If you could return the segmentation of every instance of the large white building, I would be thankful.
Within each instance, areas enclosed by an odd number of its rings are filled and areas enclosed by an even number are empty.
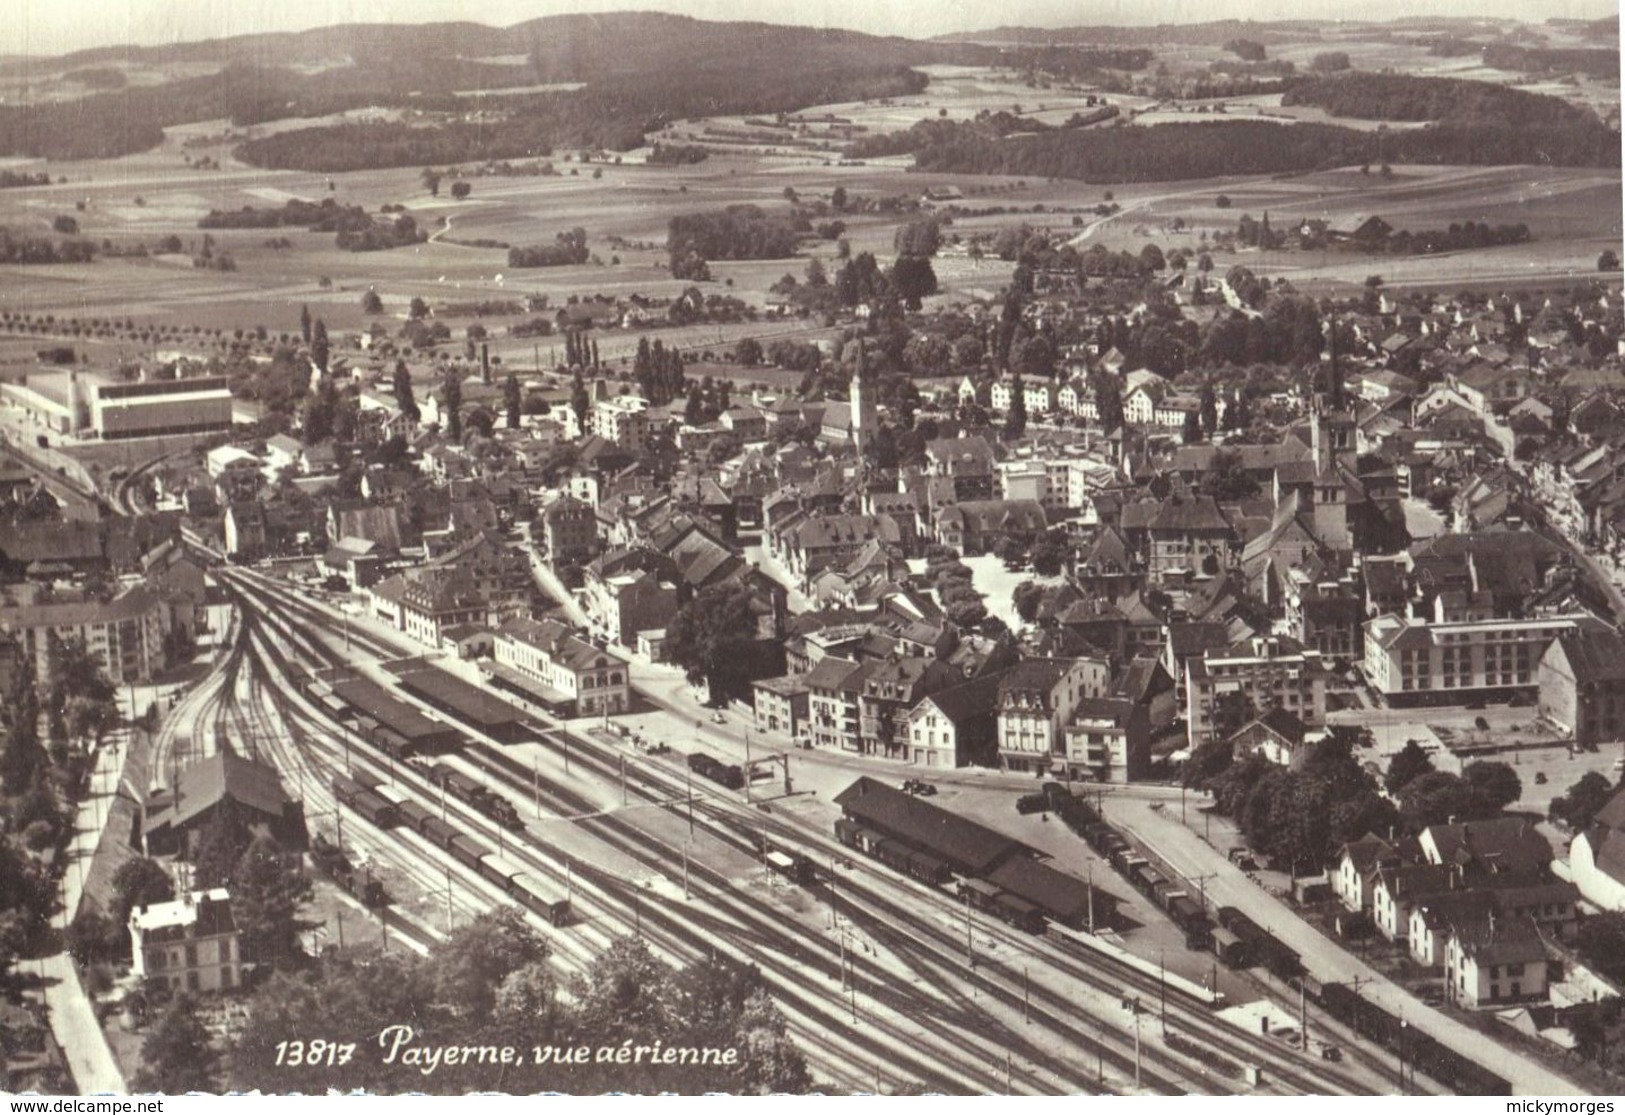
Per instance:
[[[555,620],[513,619],[499,627],[492,649],[495,662],[554,692],[548,695],[556,703],[571,705],[578,716],[616,714],[629,710],[630,692],[628,665],[575,635],[567,626]]]
[[[29,413],[43,428],[61,435],[86,433],[105,440],[227,430],[232,425],[232,398],[227,379],[221,376],[194,377],[171,380],[116,381],[100,373],[75,371],[34,372],[26,384],[0,384],[0,397]]]
[[[1588,616],[1572,615],[1522,619],[1494,619],[1439,623],[1387,614],[1366,622],[1364,661],[1367,681],[1395,704],[1414,704],[1434,700],[1466,700],[1489,691],[1534,687],[1537,683],[1540,660],[1553,640],[1590,622]]]
[[[229,892],[219,888],[204,892],[190,892],[177,899],[132,909],[128,926],[132,944],[133,974],[140,979],[150,978],[166,983],[172,992],[214,992],[240,987],[242,957]]]
[[[608,398],[597,402],[588,417],[591,432],[630,453],[641,453],[648,444],[651,428],[646,399],[631,395]]]

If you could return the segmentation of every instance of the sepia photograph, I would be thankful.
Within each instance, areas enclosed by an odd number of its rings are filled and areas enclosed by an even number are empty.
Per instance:
[[[606,0],[23,1],[0,48],[0,1096],[155,1097],[342,1094],[1293,1097],[1605,1097],[1625,1093],[1625,334],[1619,8],[1609,0],[1424,0],[1375,13],[1349,0],[970,4],[669,0],[635,11]]]

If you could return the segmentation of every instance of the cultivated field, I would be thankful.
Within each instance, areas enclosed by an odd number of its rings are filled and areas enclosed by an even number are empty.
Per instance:
[[[73,215],[87,238],[119,247],[180,237],[182,255],[98,259],[93,265],[0,268],[0,309],[123,319],[205,329],[291,331],[303,304],[338,332],[357,332],[369,322],[359,304],[368,288],[380,294],[391,331],[398,329],[413,296],[437,305],[545,294],[552,310],[574,295],[670,297],[687,286],[666,272],[665,234],[672,216],[746,202],[782,210],[788,188],[804,199],[827,199],[838,186],[854,197],[918,195],[928,188],[956,186],[966,194],[961,209],[997,211],[956,218],[947,233],[966,238],[1021,224],[1073,238],[1076,245],[1139,252],[1146,244],[1202,250],[1203,236],[1233,230],[1240,215],[1269,213],[1276,229],[1312,217],[1345,229],[1374,213],[1398,228],[1419,231],[1462,221],[1528,224],[1535,242],[1522,248],[1407,259],[1332,251],[1214,254],[1218,268],[1242,261],[1256,270],[1334,288],[1380,272],[1390,283],[1504,281],[1539,283],[1595,272],[1596,256],[1621,240],[1619,172],[1541,168],[1402,168],[1391,180],[1350,169],[1288,177],[1099,186],[1073,181],[913,174],[907,157],[844,165],[832,152],[768,144],[731,147],[694,166],[652,166],[632,151],[619,164],[554,161],[556,177],[476,177],[468,200],[429,196],[415,167],[335,175],[259,170],[234,161],[230,147],[248,134],[216,120],[174,129],[161,149],[123,159],[50,165],[64,184],[0,191],[0,225],[31,235],[49,235],[53,218]],[[840,126],[889,131],[929,118],[967,119],[982,111],[1015,111],[1055,123],[1084,106],[1083,91],[1031,88],[1013,72],[938,65],[923,94],[889,101],[821,106],[797,115],[814,130]],[[292,229],[215,231],[214,250],[235,258],[235,272],[194,269],[203,236],[196,223],[209,211],[326,198],[376,211],[385,204],[403,204],[432,239],[415,247],[363,254],[339,251],[331,234]],[[834,242],[820,242],[787,260],[712,263],[714,290],[762,307],[769,286],[786,274],[801,278],[812,255],[832,273],[838,265]],[[666,343],[722,353],[741,337],[824,336],[820,322],[766,322],[659,330]],[[505,248],[468,246],[463,240],[535,246],[576,225],[586,229],[592,261],[576,267],[511,270]],[[993,298],[1009,278],[1011,263],[949,255],[935,263],[945,299]],[[1418,48],[1327,39],[1273,50],[1305,66],[1314,52],[1336,48],[1418,72],[1477,59],[1431,59]],[[550,366],[561,353],[556,339],[505,340],[507,318],[486,318],[498,356],[521,367]],[[844,214],[851,249],[889,260],[898,216]],[[1318,118],[1318,109],[1281,109],[1278,96],[1226,100],[1226,112]],[[737,117],[678,123],[660,138],[671,141],[749,125]],[[0,374],[25,367],[45,340],[0,343]],[[629,356],[644,332],[610,329],[597,335],[605,359]],[[75,342],[97,362],[144,356],[127,341]],[[1176,47],[1158,53],[1176,67],[1220,60],[1218,48]],[[1156,110],[1139,119],[1209,120],[1213,114]],[[1108,196],[1122,211],[1104,220],[1091,211]],[[1125,110],[1151,109],[1150,100],[1112,95]],[[466,320],[446,319],[459,339]]]

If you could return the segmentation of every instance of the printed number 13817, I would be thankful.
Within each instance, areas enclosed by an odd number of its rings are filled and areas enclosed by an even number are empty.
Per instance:
[[[341,1043],[318,1039],[310,1041],[285,1041],[277,1043],[275,1064],[280,1067],[344,1066],[351,1061],[356,1047],[356,1043]]]

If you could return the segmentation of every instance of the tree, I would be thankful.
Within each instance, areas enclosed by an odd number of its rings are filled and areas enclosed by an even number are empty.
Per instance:
[[[739,363],[748,367],[752,367],[761,363],[763,356],[763,350],[761,344],[753,338],[746,337],[740,340],[736,346],[735,357]]]
[[[238,863],[232,878],[233,915],[241,933],[241,945],[245,958],[270,966],[279,965],[295,955],[297,948],[297,937],[303,926],[298,916],[300,908],[312,897],[311,885],[301,869],[297,855],[286,854],[268,834],[254,838]]]
[[[845,211],[848,201],[847,189],[843,186],[838,186],[834,188],[831,197],[831,208],[838,212]]]
[[[1415,739],[1407,740],[1403,748],[1392,756],[1383,778],[1384,786],[1390,793],[1397,794],[1414,779],[1434,771],[1435,767],[1429,755]]]
[[[1222,209],[1227,209],[1231,207],[1232,202],[1228,195],[1220,194],[1217,198],[1215,203],[1217,208]]]
[[[586,387],[582,374],[578,371],[573,380],[570,406],[577,419],[580,430],[585,433],[587,426],[588,413],[591,407],[591,398]]]
[[[1611,249],[1607,249],[1600,254],[1597,261],[1597,268],[1599,272],[1618,271],[1621,267],[1619,255]]]
[[[516,906],[502,906],[479,915],[467,925],[457,928],[437,951],[441,955],[434,969],[438,999],[466,1020],[484,1020],[495,1008],[498,989],[509,975],[522,968],[545,961],[549,953],[546,943],[528,923],[522,910]]]
[[[504,402],[506,410],[506,420],[508,429],[519,429],[522,423],[523,404],[522,395],[519,382],[515,373],[510,372],[504,383]]]
[[[1456,775],[1439,771],[1432,771],[1414,778],[1399,791],[1401,814],[1411,828],[1418,831],[1428,826],[1453,820],[1474,820],[1493,815],[1493,811],[1484,808],[1484,803],[1472,785]]]
[[[131,911],[156,903],[171,901],[175,898],[174,885],[168,872],[154,860],[142,856],[125,861],[115,872],[112,881],[114,898],[109,917],[117,927],[127,925]]]
[[[1032,547],[1031,557],[1034,571],[1042,576],[1053,576],[1062,572],[1068,559],[1071,555],[1071,545],[1064,532],[1057,528],[1046,532]]]
[[[461,441],[462,435],[462,384],[461,375],[456,368],[448,368],[444,378],[442,410],[444,416],[446,436],[453,442]]]
[[[452,197],[457,200],[463,200],[470,196],[472,188],[470,182],[459,180],[452,184],[451,191]]]
[[[307,305],[302,305],[299,318],[300,322],[301,335],[305,343],[309,344],[312,340],[312,317]]]
[[[213,1047],[210,1032],[200,1016],[196,1002],[191,996],[183,994],[172,1002],[143,1042],[142,1049],[143,1066],[135,1078],[136,1091],[170,1094],[218,1091],[219,1056]]]
[[[308,444],[318,444],[331,438],[334,433],[337,408],[337,389],[331,378],[324,377],[320,385],[307,401],[302,421],[302,431],[304,439]]]
[[[438,197],[442,178],[441,174],[431,168],[425,168],[421,173],[421,180],[431,196]]]
[[[1244,469],[1240,452],[1229,448],[1221,448],[1214,453],[1207,470],[1199,482],[1203,493],[1220,502],[1228,502],[1256,497],[1259,491],[1259,484],[1255,477]]]
[[[684,423],[690,427],[702,425],[706,420],[704,395],[700,384],[692,383],[685,403],[684,414]]]
[[[1217,401],[1216,393],[1211,383],[1205,383],[1200,394],[1200,417],[1203,433],[1210,438],[1217,432],[1219,427]]]
[[[328,371],[330,355],[330,344],[326,327],[324,322],[318,319],[312,328],[309,340],[312,361],[319,370],[324,374]]]
[[[1016,586],[1012,593],[1012,600],[1018,616],[1029,624],[1035,621],[1044,596],[1044,588],[1032,581],[1023,581]]]
[[[1092,378],[1092,387],[1095,397],[1099,422],[1102,429],[1109,432],[1121,428],[1125,422],[1120,380],[1109,372],[1099,372]]]
[[[679,998],[671,967],[654,954],[642,936],[617,937],[572,983],[579,1025],[608,1044],[648,1034],[681,1032],[673,1028],[678,1019]]]
[[[1625,914],[1617,911],[1606,911],[1586,918],[1580,922],[1575,942],[1575,949],[1590,968],[1607,978],[1617,981],[1625,978]]]
[[[905,255],[897,258],[891,272],[890,279],[897,296],[902,299],[906,308],[914,312],[921,308],[923,297],[937,293],[938,281],[929,259],[923,256]]]
[[[747,676],[751,651],[755,644],[756,619],[749,592],[737,586],[724,584],[705,588],[679,610],[668,629],[666,649],[670,661],[683,668],[690,683],[707,682],[712,702],[723,700]]]
[[[98,741],[121,721],[115,689],[103,672],[99,662],[90,656],[82,638],[59,639],[53,632],[49,637],[52,666],[52,682],[43,708],[50,722],[61,727],[69,738]]]
[[[5,734],[4,750],[0,752],[0,788],[8,795],[19,794],[33,782],[48,760],[38,729],[40,705],[29,669],[19,669],[14,672],[12,689],[8,695],[4,715],[10,722]]]
[[[369,289],[363,296],[361,303],[362,312],[369,315],[378,315],[384,313],[384,308],[381,298],[375,290]]]
[[[1485,811],[1498,812],[1521,798],[1522,788],[1521,780],[1512,766],[1504,762],[1481,760],[1468,763],[1462,771],[1462,778],[1478,792]]]
[[[1017,440],[1023,436],[1027,423],[1027,411],[1024,394],[1024,384],[1018,375],[1011,383],[1011,403],[1006,416],[1004,431],[1007,440]]]
[[[1595,816],[1614,794],[1615,790],[1606,777],[1596,772],[1587,772],[1565,793],[1554,798],[1549,806],[1548,815],[1552,820],[1565,824],[1570,830],[1577,833],[1589,827]]]
[[[419,296],[414,296],[409,303],[408,319],[412,321],[420,320],[430,316],[430,310],[425,300]]]
[[[398,360],[393,373],[393,387],[397,405],[405,417],[414,424],[421,420],[421,412],[416,402],[410,371],[404,360]]]
[[[1182,439],[1185,444],[1194,444],[1200,442],[1202,438],[1202,428],[1198,412],[1194,411],[1187,411],[1185,416],[1182,428]]]

